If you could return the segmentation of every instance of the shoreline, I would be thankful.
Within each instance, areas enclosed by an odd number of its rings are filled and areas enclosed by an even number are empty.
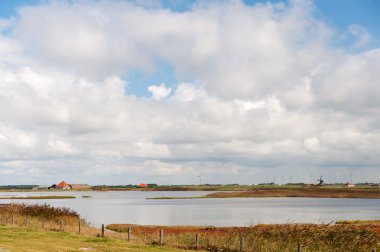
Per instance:
[[[0,199],[8,199],[12,200],[16,199],[25,200],[42,199],[73,199],[77,197],[73,196],[58,196],[60,195],[52,196],[47,195],[43,196],[28,196],[24,197],[18,196],[4,197],[0,197]]]
[[[226,187],[218,186],[213,187],[203,187],[196,190],[190,190],[194,188],[173,187],[173,188],[164,187],[148,188],[121,189],[109,188],[102,190],[28,190],[0,190],[0,193],[13,192],[26,192],[30,193],[32,192],[39,193],[43,192],[58,193],[83,192],[94,192],[117,191],[163,192],[171,191],[182,192],[180,191],[187,192],[191,191],[198,192],[209,192],[206,195],[185,197],[177,196],[173,197],[169,196],[161,196],[145,198],[151,200],[191,199],[225,198],[260,198],[281,197],[292,198],[296,197],[313,198],[340,198],[363,199],[380,199],[380,187],[356,187],[352,188],[342,187],[315,186],[305,187],[279,187],[281,186],[263,187],[253,186],[248,188],[246,187],[236,187],[230,190]],[[54,195],[19,196],[15,195],[8,197],[0,197],[0,199],[33,199],[74,198],[77,196]]]
[[[279,197],[292,198],[296,197],[305,198],[340,198],[363,199],[380,199],[380,188],[334,188],[312,187],[307,188],[266,188],[254,189],[245,191],[225,192],[216,192],[207,194],[203,196],[187,197],[160,197],[146,198],[151,200],[176,199],[197,199],[220,198],[260,198]]]

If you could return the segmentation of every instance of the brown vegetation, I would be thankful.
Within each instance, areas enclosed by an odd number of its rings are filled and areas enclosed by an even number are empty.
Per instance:
[[[337,225],[297,224],[271,225],[258,225],[251,227],[206,227],[184,226],[144,226],[124,224],[113,224],[106,227],[117,232],[127,232],[128,227],[132,227],[132,236],[134,240],[146,243],[157,243],[159,240],[159,230],[163,228],[165,235],[165,244],[171,246],[179,248],[192,249],[196,248],[211,251],[239,251],[240,247],[240,238],[244,236],[244,251],[296,251],[299,241],[305,251],[369,251],[380,248],[380,238],[373,230],[363,227],[359,227],[352,225]],[[198,234],[199,241],[197,248],[195,235]]]
[[[4,204],[0,205],[0,224],[9,224],[17,226],[26,226],[30,227],[41,228],[45,230],[58,231],[62,231],[64,230],[77,232],[79,223],[80,220],[83,230],[92,228],[83,220],[81,220],[79,214],[74,211],[64,207],[53,207],[47,204],[37,204],[11,203],[9,204]]]
[[[299,188],[262,188],[254,189],[246,191],[232,192],[218,192],[209,194],[204,197],[211,198],[221,198],[244,197],[302,197],[325,198],[367,198],[376,199],[380,198],[380,188],[329,188],[321,187],[313,186],[315,187]]]

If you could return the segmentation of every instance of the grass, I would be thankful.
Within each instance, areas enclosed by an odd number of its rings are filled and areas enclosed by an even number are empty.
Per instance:
[[[249,227],[177,226],[145,226],[125,224],[114,224],[108,225],[105,231],[105,238],[100,238],[100,229],[92,227],[82,220],[77,213],[67,208],[58,208],[47,205],[7,204],[0,206],[0,250],[19,251],[78,251],[89,248],[99,251],[180,251],[176,249],[200,249],[208,251],[239,251],[240,238],[244,237],[244,251],[282,251],[286,252],[295,251],[300,241],[304,252],[311,251],[335,251],[370,251],[380,249],[380,221],[370,221],[338,222],[341,224],[294,224],[272,225],[258,225]],[[164,246],[159,246],[159,232],[162,228],[164,232]],[[128,227],[132,227],[132,236],[130,242],[126,242]],[[195,239],[197,233],[200,239],[197,247]]]
[[[303,251],[335,251],[370,251],[380,248],[380,244],[379,233],[370,228],[358,227],[351,225],[292,224],[274,225],[258,225],[251,227],[214,227],[176,226],[143,226],[123,224],[113,224],[106,227],[117,232],[127,232],[129,226],[132,226],[132,237],[137,240],[143,243],[154,243],[158,241],[159,237],[159,230],[163,229],[165,233],[165,245],[187,249],[196,249],[195,235],[199,234],[200,240],[198,248],[210,251],[239,251],[240,237],[244,237],[244,251],[297,251],[298,242],[302,243]]]
[[[35,217],[44,218],[50,220],[58,218],[71,218],[78,219],[80,215],[74,211],[64,207],[53,207],[47,204],[43,204],[41,205],[37,204],[13,203],[5,204],[1,205],[0,210],[0,215],[3,216],[27,217]]]
[[[122,251],[135,252],[152,251],[150,252],[181,251],[176,249],[158,246],[150,246],[139,244],[128,243],[118,239],[89,237],[87,236],[63,232],[56,232],[42,231],[29,228],[6,226],[0,226],[0,251],[28,252],[51,251],[66,251],[64,252],[73,251],[83,251],[85,250],[117,252]]]
[[[91,249],[97,251],[153,251],[181,251],[176,249],[159,246],[147,246],[143,244],[127,243],[121,234],[105,230],[105,236],[108,238],[100,238],[100,229],[92,227],[84,220],[80,218],[79,214],[65,207],[53,207],[46,204],[42,205],[36,204],[17,204],[13,203],[0,205],[0,251],[80,251],[86,249]]]
[[[55,195],[51,196],[46,195],[44,196],[30,196],[22,197],[18,196],[8,197],[0,197],[0,199],[68,199],[77,198],[74,196],[53,196]]]
[[[322,187],[312,186],[314,187],[292,188],[271,187],[265,188],[256,188],[245,191],[221,192],[216,192],[208,194],[204,196],[194,197],[163,197],[147,198],[150,199],[194,199],[217,198],[230,198],[257,197],[301,197],[324,198],[357,198],[380,199],[380,188],[346,188],[326,187]]]
[[[24,226],[38,228],[42,228],[45,230],[57,231],[62,230],[74,232],[78,231],[79,221],[81,224],[81,229],[91,229],[87,222],[79,218],[81,217],[76,212],[64,207],[57,208],[46,204],[38,205],[40,204],[12,203],[9,204],[4,204],[0,206],[0,224],[7,224],[19,226]]]

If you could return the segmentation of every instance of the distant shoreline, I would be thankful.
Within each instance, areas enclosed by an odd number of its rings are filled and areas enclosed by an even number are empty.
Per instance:
[[[49,190],[45,189],[41,190],[11,189],[0,190],[0,192],[47,192],[56,193],[85,192],[89,192],[93,191],[97,192],[106,191],[141,191],[145,192],[154,191],[179,191],[189,191],[208,192],[207,195],[188,197],[167,197],[167,196],[148,198],[149,199],[169,200],[170,199],[196,199],[219,198],[253,198],[276,197],[298,197],[321,198],[351,198],[374,199],[380,199],[380,187],[368,186],[347,187],[343,185],[336,186],[332,185],[320,186],[292,185],[283,185],[285,186],[272,185],[264,186],[260,185],[256,186],[242,185],[207,185],[195,186],[197,185],[183,186],[179,185],[177,186],[161,186],[141,188],[132,187],[122,187],[112,186],[94,187],[90,189],[83,190],[79,189],[64,190],[56,189]],[[51,199],[55,197],[58,198],[70,198],[75,196],[54,196],[44,195],[20,197],[16,195],[9,197],[3,197],[0,199]]]
[[[23,197],[19,196],[3,197],[0,197],[0,199],[18,199],[23,200],[23,199],[27,200],[34,199],[70,199],[77,198],[74,196],[68,196],[62,195],[64,196],[59,195],[49,196],[51,195],[46,195],[44,196],[27,196]]]
[[[350,198],[373,199],[380,199],[380,188],[335,188],[313,187],[307,188],[266,188],[254,189],[245,191],[223,192],[217,192],[208,194],[204,196],[192,197],[162,197],[146,198],[149,199],[153,199],[157,200],[161,199],[196,199],[219,198],[254,198],[277,197],[297,197],[320,198]]]

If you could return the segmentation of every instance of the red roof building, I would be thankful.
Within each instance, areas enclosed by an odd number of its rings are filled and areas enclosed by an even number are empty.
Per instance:
[[[64,181],[60,182],[60,183],[56,185],[56,189],[61,189],[65,190],[67,189],[71,189],[71,185],[68,184]]]

